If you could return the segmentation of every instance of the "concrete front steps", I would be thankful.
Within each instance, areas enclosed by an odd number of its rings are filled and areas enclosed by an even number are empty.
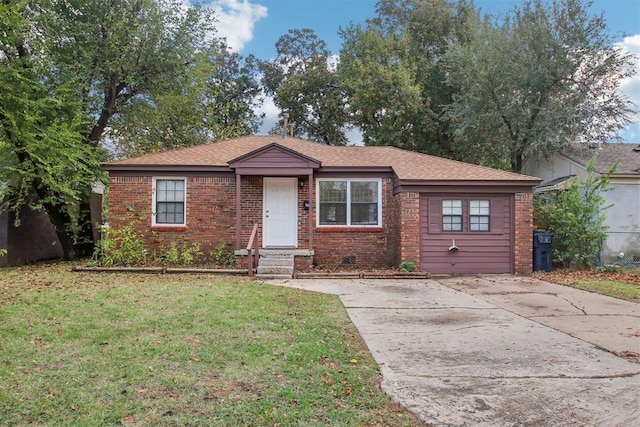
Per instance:
[[[281,249],[261,249],[259,253],[260,257],[257,269],[257,277],[263,279],[289,279],[293,278],[294,272],[294,260],[296,256],[301,256],[306,257],[313,256],[313,251],[306,249],[292,249],[283,248]]]
[[[289,251],[277,250],[268,250],[264,249],[260,251],[260,256],[257,269],[257,277],[264,279],[290,279],[293,277],[294,267],[294,254]]]

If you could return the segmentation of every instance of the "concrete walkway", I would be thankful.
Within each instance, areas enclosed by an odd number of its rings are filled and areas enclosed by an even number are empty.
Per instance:
[[[397,280],[329,279],[274,281],[268,283],[338,295],[381,369],[384,389],[391,397],[416,414],[428,424],[456,426],[640,426],[640,365],[617,356],[613,352],[628,356],[640,352],[640,309],[638,305],[528,278],[498,275],[434,280]]]

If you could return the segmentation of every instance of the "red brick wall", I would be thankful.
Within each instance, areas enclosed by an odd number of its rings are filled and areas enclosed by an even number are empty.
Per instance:
[[[254,223],[262,224],[263,216],[263,178],[259,176],[245,176],[241,178],[241,242],[241,248],[246,248],[252,229]],[[230,203],[234,213],[235,219],[235,189]],[[257,245],[262,246],[262,233],[259,229]]]
[[[339,228],[314,228],[314,264],[323,267],[334,267],[340,264],[343,258],[356,256],[355,268],[386,268],[394,265],[396,257],[396,238],[395,233],[396,211],[392,193],[392,179],[382,179],[382,227],[373,229],[367,228],[353,228],[347,227]]]
[[[111,176],[108,199],[110,228],[116,229],[130,222],[143,237],[149,250],[159,252],[173,241],[188,246],[198,243],[203,254],[203,260],[207,259],[219,244],[223,242],[227,250],[233,250],[235,241],[235,176],[187,177],[187,227],[151,227],[152,176]]]
[[[416,266],[420,265],[420,201],[419,193],[411,192],[400,193],[395,196],[397,200],[398,217],[397,226],[397,254],[396,265],[405,262],[413,262]]]
[[[298,198],[297,203],[298,215],[298,248],[305,249],[309,249],[309,221],[313,221],[315,220],[312,216],[312,209],[304,210],[304,202],[310,200],[309,191],[309,185],[308,178],[303,179],[304,187],[298,187]],[[312,198],[314,189],[312,181]],[[305,263],[300,265],[306,265]]]
[[[515,242],[514,247],[515,255],[514,259],[515,263],[514,270],[516,274],[530,275],[532,271],[533,255],[532,243],[533,223],[533,197],[532,193],[517,193],[515,197]]]

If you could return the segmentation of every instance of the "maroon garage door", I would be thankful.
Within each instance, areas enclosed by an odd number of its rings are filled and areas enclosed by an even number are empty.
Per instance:
[[[513,273],[513,196],[482,194],[449,196],[422,194],[420,201],[421,229],[421,269],[431,273],[451,274],[466,273]]]

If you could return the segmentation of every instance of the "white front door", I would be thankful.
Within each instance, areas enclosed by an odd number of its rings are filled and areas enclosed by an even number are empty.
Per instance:
[[[264,178],[263,229],[263,247],[297,247],[297,178]]]

